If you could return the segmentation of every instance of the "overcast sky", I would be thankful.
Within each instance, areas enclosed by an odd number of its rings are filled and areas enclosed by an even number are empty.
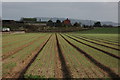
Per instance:
[[[0,13],[2,9],[2,3],[0,1]]]
[[[53,2],[43,2],[45,3],[41,2],[3,2],[2,5],[2,18],[5,19],[13,19],[18,20],[22,17],[52,17],[50,18],[55,17],[70,18],[77,19],[92,20],[103,21],[107,21],[118,22],[118,3],[116,2],[71,2],[73,3],[69,2],[57,2],[59,3]]]

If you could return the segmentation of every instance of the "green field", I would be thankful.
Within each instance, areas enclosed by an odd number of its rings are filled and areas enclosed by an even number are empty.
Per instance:
[[[56,78],[115,78],[120,76],[118,70],[119,68],[118,63],[120,60],[119,51],[120,53],[118,35],[117,33],[118,29],[116,28],[96,28],[96,29],[84,31],[67,33],[35,33],[15,34],[3,34],[2,37],[2,50],[3,70],[3,78],[49,78],[53,79]]]
[[[81,33],[84,34],[82,33],[87,34],[118,34],[120,30],[120,28],[116,27],[106,28],[102,28],[96,27],[96,28],[89,30],[85,30],[77,32],[77,33]]]

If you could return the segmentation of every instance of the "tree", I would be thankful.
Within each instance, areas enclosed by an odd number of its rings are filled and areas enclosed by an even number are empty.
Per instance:
[[[60,20],[56,20],[55,27],[61,27],[62,25],[61,21]]]
[[[76,22],[73,24],[73,26],[78,27],[80,26],[80,24]]]
[[[96,22],[94,23],[94,27],[101,27],[101,22],[97,21],[99,22]]]
[[[51,20],[50,19],[47,23],[47,26],[53,27],[54,25],[53,21]]]
[[[85,25],[84,23],[83,27],[85,28],[89,28],[89,25]]]

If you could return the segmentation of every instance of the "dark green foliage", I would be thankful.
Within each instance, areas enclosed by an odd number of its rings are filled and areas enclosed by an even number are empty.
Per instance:
[[[104,25],[101,26],[103,27],[114,27],[112,25],[108,25],[104,24]]]
[[[93,26],[87,25],[83,25],[84,28],[93,29]]]
[[[61,21],[60,20],[56,20],[55,27],[61,27],[62,25]]]
[[[31,25],[27,25],[24,27],[26,32],[38,32],[39,26]]]
[[[73,26],[78,27],[80,26],[80,24],[76,22],[76,24],[75,22]]]
[[[47,23],[47,26],[53,27],[54,25],[53,21],[51,20],[50,19]]]
[[[37,19],[35,18],[22,18],[21,21],[26,22],[37,22]]]
[[[101,27],[101,22],[97,21],[99,22],[96,22],[94,23],[94,27]]]

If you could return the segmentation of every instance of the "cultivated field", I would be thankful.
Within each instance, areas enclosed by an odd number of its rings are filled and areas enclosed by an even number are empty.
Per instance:
[[[118,53],[120,52],[120,51],[119,47],[118,34],[91,34],[71,33],[27,33],[25,34],[3,34],[2,41],[2,45],[3,73],[3,78],[54,78],[110,78],[119,77],[118,68],[120,68],[117,63],[120,61],[120,57]]]

